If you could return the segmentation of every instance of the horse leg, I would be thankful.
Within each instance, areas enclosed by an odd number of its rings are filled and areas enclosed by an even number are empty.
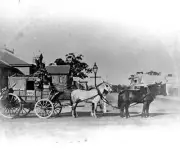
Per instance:
[[[146,117],[149,117],[149,109],[150,103],[147,103],[146,113]]]
[[[125,114],[126,118],[129,118],[130,117],[129,110],[129,105],[131,104],[127,103],[126,103],[125,107],[126,113]]]
[[[72,99],[72,96],[70,99],[70,103],[72,116],[73,117],[75,118],[74,107],[75,106],[74,103]]]
[[[81,100],[77,100],[75,103],[74,105],[73,103],[72,110],[72,114],[75,119],[78,115],[76,111],[77,106],[80,101]]]
[[[94,112],[94,117],[97,118],[96,112],[97,110],[97,103],[95,101],[94,105],[94,109],[93,114]]]
[[[147,102],[144,102],[143,105],[142,113],[141,116],[142,118],[145,117],[145,114],[147,106]]]
[[[80,101],[81,100],[78,100],[75,105],[74,109],[75,117],[78,117],[77,111],[76,110],[77,106]]]
[[[123,118],[124,116],[124,108],[125,104],[123,102],[120,107],[120,117]]]
[[[94,114],[95,106],[93,102],[92,105],[91,115],[93,118]]]
[[[74,110],[75,106],[73,104],[71,110],[72,108],[71,112],[72,110],[72,117],[76,118],[74,117],[77,117],[75,115],[75,111]]]

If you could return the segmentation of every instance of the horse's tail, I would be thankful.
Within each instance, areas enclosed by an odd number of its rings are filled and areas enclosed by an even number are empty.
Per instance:
[[[73,96],[72,98],[73,94],[72,93],[74,92],[71,92],[70,97],[70,105],[73,106]]]
[[[118,103],[118,108],[122,107],[121,106],[122,100],[121,98],[123,98],[119,95],[121,94],[118,94],[118,101],[117,105]]]

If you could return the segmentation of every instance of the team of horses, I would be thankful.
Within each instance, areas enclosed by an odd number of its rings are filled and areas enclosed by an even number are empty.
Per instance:
[[[157,95],[161,95],[166,96],[166,84],[161,82],[157,83],[157,82],[154,83],[145,85],[145,84],[136,85],[137,89],[131,89],[131,87],[130,86],[126,88],[118,93],[118,99],[116,108],[120,110],[120,117],[123,117],[130,118],[129,109],[132,104],[143,104],[142,112],[141,116],[144,117],[149,117],[149,109],[150,105],[156,97]],[[70,103],[72,110],[72,116],[76,118],[78,115],[76,110],[77,106],[80,102],[89,102],[92,104],[91,115],[92,116],[96,118],[97,117],[96,113],[97,109],[97,106],[100,101],[102,101],[108,104],[110,104],[106,98],[106,96],[112,92],[112,85],[107,82],[103,81],[103,82],[93,88],[89,89],[90,90],[78,89],[73,89],[70,94]],[[50,86],[53,86],[52,82],[48,79],[46,78],[47,81],[50,82]],[[116,106],[110,105],[114,108]],[[63,92],[59,94],[59,95],[63,94]]]
[[[141,85],[136,89],[132,89],[128,88],[123,90],[118,93],[118,100],[117,107],[120,111],[120,117],[124,117],[129,118],[130,116],[129,111],[130,105],[134,104],[138,104],[142,103],[143,107],[141,116],[144,117],[149,117],[149,109],[150,105],[157,95],[161,95],[166,96],[166,84],[161,82],[160,83],[156,83],[145,85]],[[106,82],[102,82],[94,88],[90,90],[86,90],[76,89],[71,92],[71,100],[72,112],[72,116],[76,118],[78,115],[76,111],[76,110],[78,103],[83,102],[90,101],[92,104],[91,116],[95,117],[96,118],[97,117],[96,112],[98,102],[101,100],[104,102],[109,103],[106,99],[107,94],[111,93],[112,91],[112,85]]]

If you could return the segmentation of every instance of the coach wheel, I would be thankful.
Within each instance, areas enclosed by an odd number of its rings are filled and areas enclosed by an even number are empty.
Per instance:
[[[22,107],[20,112],[19,113],[20,118],[21,117],[25,117],[26,116],[30,113],[32,109],[29,107],[27,107],[29,106],[25,104],[27,103],[23,104],[22,103]]]
[[[53,114],[54,108],[54,106],[52,102],[48,99],[40,99],[40,100],[36,102],[34,109],[36,115],[40,118],[45,118],[43,119],[48,118]]]
[[[62,110],[62,106],[60,101],[56,100],[57,101],[53,102],[54,107],[53,116],[57,117],[61,115],[60,114]]]
[[[10,118],[14,118],[18,116],[22,108],[21,102],[20,98],[16,95],[12,93],[7,93],[9,94],[5,97],[6,96],[2,97],[1,96],[0,103],[0,113],[3,117]]]

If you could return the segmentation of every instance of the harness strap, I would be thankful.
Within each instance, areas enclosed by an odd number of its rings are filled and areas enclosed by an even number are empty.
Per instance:
[[[147,93],[140,101],[140,102],[136,102],[135,104],[129,106],[131,107],[136,105],[141,102],[143,99],[149,95],[151,95],[151,93]]]
[[[98,95],[101,97],[99,98],[103,98],[103,96],[99,89],[96,87],[96,89],[98,93]]]
[[[86,101],[90,99],[95,98],[97,96],[98,96],[98,94],[91,97],[83,100],[81,101]]]

